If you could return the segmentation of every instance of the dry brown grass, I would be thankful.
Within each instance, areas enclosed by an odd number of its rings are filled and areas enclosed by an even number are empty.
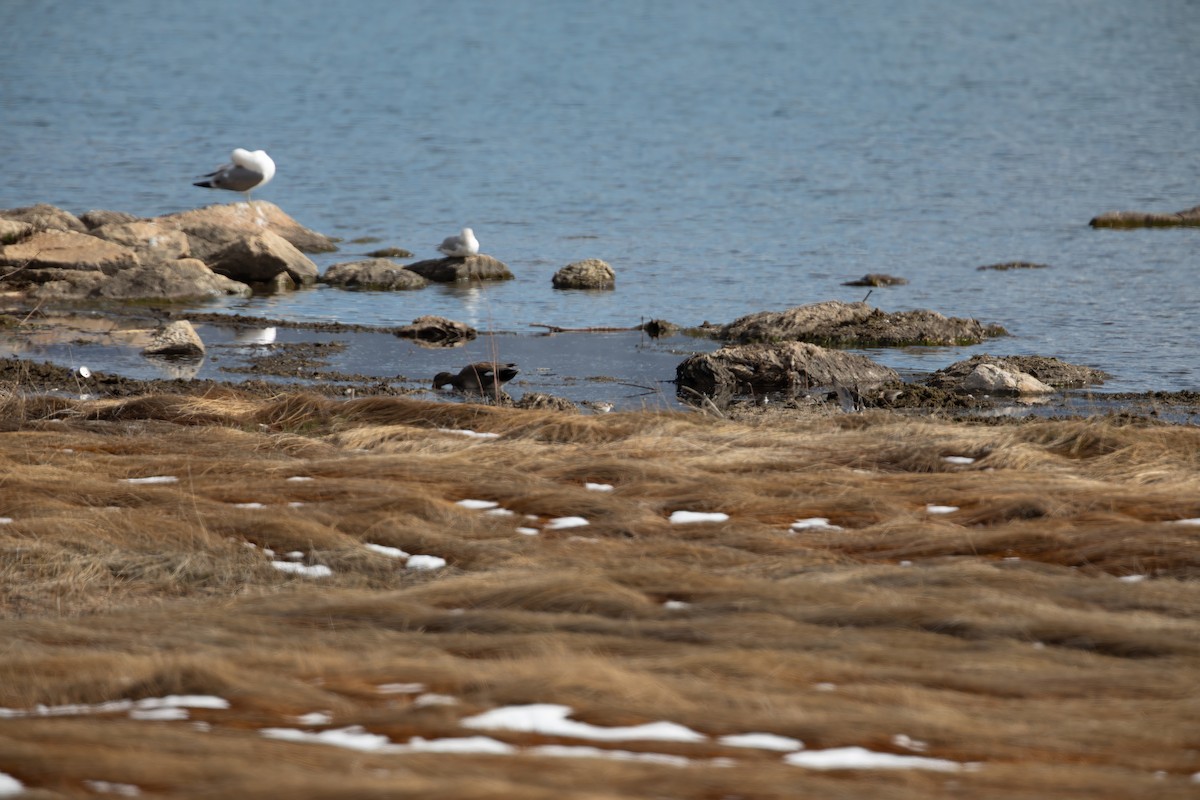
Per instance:
[[[1200,527],[1173,522],[1200,516],[1200,430],[1094,419],[988,426],[870,414],[753,424],[674,414],[581,416],[399,399],[332,401],[298,394],[261,402],[225,391],[209,396],[84,402],[10,395],[0,412],[0,551],[0,708],[14,709],[190,694],[223,696],[229,709],[191,709],[189,721],[135,721],[120,713],[52,717],[0,717],[0,771],[21,779],[36,797],[92,797],[89,779],[129,784],[160,797],[695,798],[1193,797],[1200,765]],[[690,767],[593,759],[370,752],[266,739],[260,728],[305,728],[294,717],[320,709],[333,717],[318,729],[360,725],[395,742],[476,735],[459,720],[498,705],[567,704],[579,720],[607,726],[670,720],[713,737],[702,743],[624,742],[597,746],[691,757]],[[981,763],[977,771],[813,771],[784,764],[776,752],[722,746],[715,737],[755,730],[799,738],[811,749],[851,746],[908,754],[897,733],[928,743],[923,756]],[[366,542],[446,558],[442,571],[410,571]],[[264,548],[332,568],[325,579],[289,575],[272,567]],[[424,706],[413,692],[382,694],[387,683],[420,683],[458,704]],[[588,518],[589,526],[524,535],[515,529],[571,514]],[[491,732],[510,745],[591,744],[527,733]],[[725,512],[725,523],[671,525],[674,510]],[[494,500],[515,515],[491,515],[455,504],[463,498]],[[789,530],[792,520],[824,516],[844,530]],[[139,484],[126,479],[166,475],[175,483]],[[500,434],[483,439],[452,432],[465,429]],[[611,483],[612,492],[589,491],[584,482]],[[958,506],[952,514],[929,513],[930,504]]]

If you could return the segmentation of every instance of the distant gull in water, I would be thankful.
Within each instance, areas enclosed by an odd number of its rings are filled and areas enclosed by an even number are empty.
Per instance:
[[[275,163],[263,150],[249,151],[242,148],[237,148],[232,151],[230,163],[223,165],[205,176],[206,180],[197,182],[192,185],[207,188],[222,189],[244,193],[249,203],[251,190],[265,185],[273,178],[276,170]]]
[[[479,243],[470,227],[462,228],[460,235],[447,237],[437,248],[441,253],[451,257],[465,257],[479,254]]]
[[[490,362],[480,362],[464,367],[457,375],[447,372],[441,372],[436,375],[433,382],[433,388],[437,389],[449,384],[459,391],[485,393],[497,388],[502,384],[513,379],[519,372],[516,364],[510,363],[502,365]]]

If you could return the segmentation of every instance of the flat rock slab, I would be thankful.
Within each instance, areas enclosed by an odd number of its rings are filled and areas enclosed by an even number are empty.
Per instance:
[[[182,231],[188,235],[192,255],[209,263],[209,258],[232,242],[267,230],[279,235],[299,251],[307,253],[332,252],[338,249],[332,239],[302,226],[273,203],[255,200],[251,205],[244,202],[209,206],[154,218],[161,226]]]
[[[1023,356],[994,356],[987,354],[980,354],[963,361],[957,362],[932,374],[922,382],[928,386],[941,389],[967,388],[963,384],[981,364],[993,365],[1009,372],[1024,373],[1056,389],[1070,389],[1102,384],[1112,375],[1096,368],[1066,363],[1056,358],[1035,355]]]
[[[185,258],[151,265],[126,269],[104,281],[86,293],[85,297],[100,299],[156,299],[177,301],[227,296],[250,296],[252,291],[250,286],[215,273],[206,265],[197,259]]]
[[[825,348],[810,343],[788,342],[773,344],[755,344],[726,346],[714,352],[694,355],[679,364],[676,371],[677,389],[688,389],[706,396],[730,395],[771,392],[796,392],[818,387],[848,387],[860,392],[888,383],[901,383],[899,373],[864,356]]]
[[[137,220],[126,222],[111,222],[90,230],[92,236],[129,248],[137,253],[142,263],[155,263],[173,260],[190,256],[190,248],[187,235],[181,231],[167,228],[152,220]]]
[[[83,233],[59,230],[41,230],[16,243],[0,247],[0,265],[22,267],[28,270],[54,269],[65,270],[93,271],[114,274],[122,269],[139,265],[140,261],[137,255],[129,248]]]
[[[515,278],[505,263],[486,255],[480,254],[466,257],[451,257],[421,261],[408,265],[407,269],[429,280],[437,282],[449,282],[479,280],[507,280]]]
[[[345,289],[385,291],[419,289],[428,285],[428,280],[397,263],[385,258],[375,258],[367,260],[334,264],[327,268],[320,281],[329,285]]]
[[[826,301],[794,308],[781,312],[760,312],[743,317],[717,329],[715,336],[718,340],[742,343],[800,341],[836,347],[882,347],[920,345],[932,346],[967,345],[976,344],[987,338],[1008,334],[1003,328],[997,325],[986,326],[976,320],[950,317],[928,310],[887,313],[861,302]]]
[[[1089,224],[1095,228],[1130,228],[1163,227],[1200,226],[1200,205],[1182,211],[1170,213],[1135,211],[1116,211],[1106,212],[1090,220]]]

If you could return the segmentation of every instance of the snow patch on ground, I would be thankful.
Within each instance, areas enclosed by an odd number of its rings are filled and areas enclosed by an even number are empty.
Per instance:
[[[673,524],[716,523],[727,521],[730,517],[726,514],[721,512],[698,512],[682,510],[677,510],[670,515],[669,521]]]
[[[554,704],[530,704],[497,708],[462,720],[460,724],[465,727],[488,730],[502,730],[605,741],[667,741],[688,742],[703,741],[707,739],[705,735],[673,722],[655,722],[623,727],[602,727],[569,719],[571,707]]]

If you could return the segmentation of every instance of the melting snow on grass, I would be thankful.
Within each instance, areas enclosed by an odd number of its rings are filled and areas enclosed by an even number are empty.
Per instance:
[[[498,438],[501,434],[492,432],[478,432],[467,429],[450,429],[438,428],[440,432],[450,433],[475,438]]]
[[[976,459],[971,457],[961,456],[945,456],[941,459],[947,463],[959,465],[968,465],[974,463]]]
[[[723,736],[718,740],[719,743],[727,746],[771,750],[789,752],[802,749],[804,746],[801,740],[769,733],[748,733]]]
[[[83,783],[86,787],[95,792],[101,794],[114,794],[114,795],[131,797],[140,795],[140,789],[136,785],[96,780],[84,780]]]
[[[407,569],[422,570],[435,570],[445,567],[447,563],[446,559],[431,555],[411,555],[406,563]]]
[[[148,477],[123,479],[123,481],[132,484],[165,484],[176,483],[179,479],[175,476],[150,476]]]
[[[144,720],[165,719],[186,719],[188,715],[187,708],[228,709],[228,701],[219,697],[199,695],[172,695],[161,698],[145,698],[138,700],[119,700],[90,705],[84,704],[74,704],[54,706],[38,705],[31,709],[16,709],[0,708],[0,718],[57,717],[127,712],[131,718]]]
[[[784,756],[785,763],[810,769],[828,770],[847,769],[923,769],[948,772],[961,770],[964,766],[957,762],[920,756],[907,756],[871,751],[861,747],[852,746],[815,751],[801,751]]]
[[[946,505],[928,504],[925,509],[928,514],[947,514],[955,512],[959,510],[959,507],[955,506]]]
[[[648,740],[690,742],[706,740],[706,736],[676,723],[668,722],[657,722],[625,727],[602,727],[568,719],[571,707],[555,704],[532,704],[498,708],[460,721],[464,727],[488,730],[503,730],[606,741]]]
[[[399,548],[392,547],[371,543],[365,543],[364,545],[367,549],[384,556],[395,558],[407,558],[411,556],[408,553]]]
[[[271,565],[278,570],[292,574],[313,578],[320,578],[329,577],[333,574],[330,567],[323,565],[307,565],[290,561],[282,561],[274,560]]]
[[[481,510],[492,509],[498,507],[499,503],[494,501],[473,499],[458,500],[456,504],[465,508],[473,510]]]
[[[287,481],[292,482],[302,482],[311,481],[315,479],[313,477],[307,476],[292,476],[287,478]]]
[[[698,512],[682,510],[677,510],[670,515],[669,521],[673,524],[716,523],[727,521],[729,518],[727,514],[720,512]]]
[[[376,687],[376,691],[382,694],[418,694],[425,691],[427,687],[422,683],[391,683],[380,685]]]
[[[0,772],[0,796],[14,796],[23,793],[24,789],[23,784],[15,778],[5,773]]]
[[[584,483],[585,489],[592,491],[607,492],[612,491],[614,487],[610,484],[586,482]]]
[[[819,517],[799,519],[791,524],[791,531],[812,530],[840,531],[844,529],[841,526],[830,524],[829,518]]]
[[[11,524],[14,520],[10,517],[0,517],[0,524]]]
[[[524,527],[516,527],[516,532],[520,534],[530,536],[537,535],[541,532],[536,528]]]
[[[567,516],[550,519],[545,526],[547,530],[559,530],[585,526],[589,525],[588,520],[582,517],[576,516]]]
[[[1192,518],[1176,520],[1174,524],[1196,525],[1200,525],[1200,517]]]

